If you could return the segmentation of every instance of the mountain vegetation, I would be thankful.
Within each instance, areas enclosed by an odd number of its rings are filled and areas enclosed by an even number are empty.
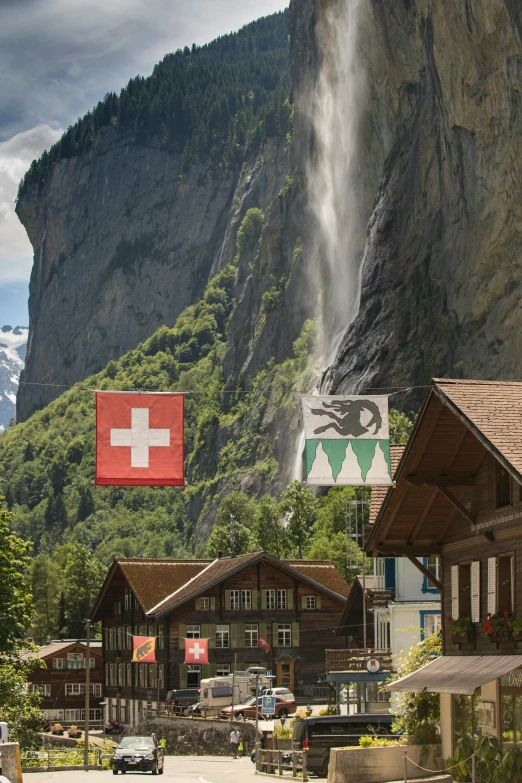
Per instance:
[[[280,12],[247,25],[238,32],[223,36],[204,46],[192,46],[165,56],[148,78],[136,76],[119,93],[109,93],[94,108],[67,130],[60,140],[31,165],[20,185],[19,197],[33,184],[42,189],[56,161],[77,156],[90,149],[103,129],[114,128],[123,133],[132,134],[138,143],[163,145],[174,154],[183,154],[183,165],[186,170],[192,163],[202,162],[229,167],[241,164],[245,153],[256,152],[268,136],[285,136],[292,132],[293,111],[290,99],[289,31],[287,12]]]

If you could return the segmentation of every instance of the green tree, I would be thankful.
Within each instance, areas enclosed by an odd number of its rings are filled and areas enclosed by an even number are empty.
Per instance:
[[[16,652],[21,646],[20,641],[24,636],[33,616],[32,596],[28,590],[25,575],[30,566],[30,559],[29,555],[31,544],[23,541],[10,531],[10,523],[14,515],[3,508],[3,498],[0,498],[0,574],[0,656]]]
[[[288,553],[288,538],[286,530],[281,523],[281,514],[280,509],[277,503],[274,499],[267,495],[262,498],[258,506],[254,522],[256,534],[260,549],[274,555],[279,558],[284,558]]]
[[[208,540],[206,550],[207,555],[211,557],[217,557],[220,551],[231,553],[230,525],[232,515],[235,521],[235,534],[236,542],[235,551],[236,555],[253,552],[259,549],[259,545],[253,529],[256,512],[256,505],[253,500],[240,491],[234,491],[221,500],[216,516],[215,525]]]
[[[396,712],[396,719],[393,725],[393,730],[399,733],[408,735],[410,744],[417,745],[427,745],[437,741],[437,733],[440,720],[440,701],[439,694],[433,693],[404,693]],[[429,662],[433,657],[442,655],[442,645],[440,633],[434,633],[402,654],[398,670],[387,682],[387,684],[413,673]]]
[[[42,713],[40,707],[40,697],[36,694],[29,693],[27,687],[28,677],[35,668],[44,667],[43,662],[39,658],[21,659],[16,656],[4,657],[0,655],[0,714],[3,720],[8,723],[10,736],[12,740],[20,743],[23,750],[33,747],[36,734],[34,726],[39,724],[42,719]]]
[[[415,421],[415,414],[408,415],[396,409],[390,409],[389,416],[390,442],[393,444],[406,444],[413,428]]]
[[[280,509],[286,518],[288,538],[294,550],[293,555],[303,559],[311,537],[311,532],[316,516],[318,503],[312,491],[296,479],[289,484],[283,496]]]
[[[35,619],[30,632],[37,642],[41,644],[58,635],[61,630],[59,623],[59,610],[61,591],[62,573],[57,563],[47,554],[41,553],[34,558],[31,565],[30,576],[31,591],[34,598]]]
[[[236,243],[238,258],[242,258],[244,254],[253,250],[260,238],[264,221],[264,212],[258,208],[250,208],[246,213],[237,232]]]
[[[84,634],[85,620],[89,614],[106,574],[106,569],[102,563],[96,559],[88,548],[79,544],[72,544],[62,546],[63,579],[65,606],[65,626],[64,633],[69,638],[82,638]]]

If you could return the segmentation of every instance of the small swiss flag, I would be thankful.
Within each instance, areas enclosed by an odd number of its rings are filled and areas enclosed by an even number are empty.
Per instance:
[[[131,485],[154,486],[184,486],[184,398],[182,394],[154,393],[96,392],[96,463],[95,484],[119,486]]]
[[[185,664],[208,664],[208,639],[201,639],[185,638]]]

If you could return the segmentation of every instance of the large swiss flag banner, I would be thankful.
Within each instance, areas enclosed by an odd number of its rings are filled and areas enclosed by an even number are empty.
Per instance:
[[[111,392],[96,392],[96,461],[95,484],[118,486],[136,485],[147,486],[184,486],[184,396],[180,394],[165,393]]]
[[[185,646],[185,664],[208,664],[208,639],[202,639],[184,638]]]

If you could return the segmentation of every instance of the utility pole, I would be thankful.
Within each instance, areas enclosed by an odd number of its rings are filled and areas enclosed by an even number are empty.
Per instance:
[[[90,637],[91,623],[90,619],[86,619],[86,651],[85,664],[86,668],[85,685],[85,712],[84,735],[84,766],[85,770],[88,770],[89,762],[89,723],[90,701]]]

